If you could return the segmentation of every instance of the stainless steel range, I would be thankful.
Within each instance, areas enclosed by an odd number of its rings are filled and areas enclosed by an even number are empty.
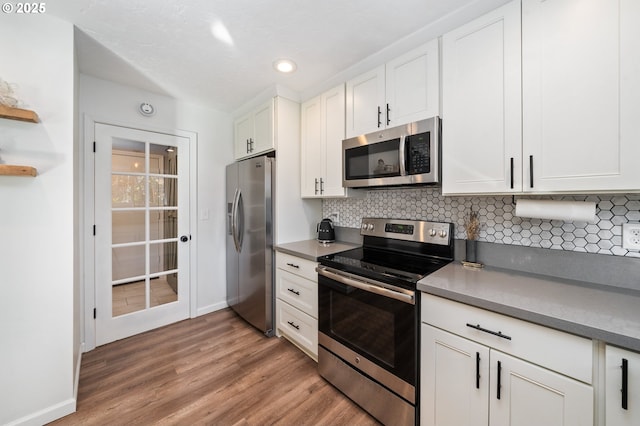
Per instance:
[[[449,223],[372,218],[364,218],[362,222],[363,247],[319,258],[318,268],[319,308],[319,343],[318,366],[321,375],[384,424],[405,425],[415,424],[418,418],[418,381],[420,298],[415,283],[453,260],[453,224]]]

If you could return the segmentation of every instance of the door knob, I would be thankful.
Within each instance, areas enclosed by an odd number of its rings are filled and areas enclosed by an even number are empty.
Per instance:
[[[185,235],[184,235],[180,237],[180,241],[183,242],[187,242],[189,239],[189,237]]]

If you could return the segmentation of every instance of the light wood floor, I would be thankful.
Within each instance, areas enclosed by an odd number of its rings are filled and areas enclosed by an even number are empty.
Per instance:
[[[380,424],[320,377],[315,363],[285,339],[267,338],[248,325],[228,308],[208,315],[188,320],[103,346],[83,355],[80,377],[77,412],[53,423],[57,425],[230,425],[240,426],[261,425],[372,425]]]

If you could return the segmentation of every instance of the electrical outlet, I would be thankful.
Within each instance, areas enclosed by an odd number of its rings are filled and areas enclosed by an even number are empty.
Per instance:
[[[626,223],[622,225],[622,232],[623,248],[630,250],[640,250],[640,223]]]

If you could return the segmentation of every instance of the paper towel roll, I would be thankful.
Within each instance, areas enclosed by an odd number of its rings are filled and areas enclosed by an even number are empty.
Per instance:
[[[596,220],[596,205],[594,202],[578,201],[539,200],[524,199],[517,199],[516,204],[515,215],[520,217],[550,219],[554,219],[566,221],[581,221],[594,223]]]

